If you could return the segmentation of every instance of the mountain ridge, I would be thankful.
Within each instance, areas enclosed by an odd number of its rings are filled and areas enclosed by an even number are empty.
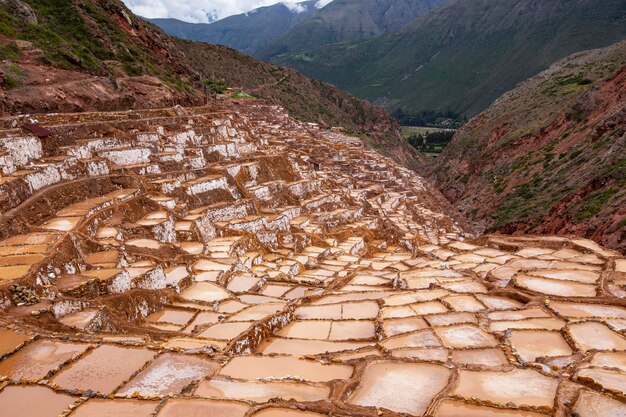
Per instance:
[[[408,113],[427,110],[446,111],[472,116],[487,108],[495,99],[518,83],[536,74],[554,62],[576,51],[607,46],[626,37],[626,12],[620,0],[597,2],[586,0],[543,2],[536,0],[506,0],[498,2],[479,0],[469,3],[462,0],[452,0],[446,4],[416,19],[395,32],[359,42],[328,45],[311,52],[273,57],[272,62],[297,69],[307,75],[328,81],[352,93],[393,109],[401,109]]]
[[[270,6],[258,8],[248,12],[228,17],[208,23],[191,23],[169,18],[145,19],[159,27],[170,35],[185,39],[228,46],[252,56],[258,51],[277,39],[299,23],[316,10],[317,0],[309,0],[297,3],[297,9],[287,6],[283,3],[278,3]]]
[[[270,60],[279,55],[287,53],[302,53],[330,44],[367,39],[397,30],[417,17],[423,15],[447,2],[449,0],[335,0],[323,8],[312,13],[307,18],[287,32],[279,39],[257,53],[258,58]]]

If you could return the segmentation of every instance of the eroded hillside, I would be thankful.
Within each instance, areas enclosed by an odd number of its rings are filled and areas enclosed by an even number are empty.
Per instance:
[[[458,133],[432,169],[431,176],[445,196],[471,219],[480,223],[487,229],[518,233],[573,233],[593,239],[605,245],[626,251],[626,43],[622,42],[612,47],[575,54],[503,96],[489,109],[472,120]]]

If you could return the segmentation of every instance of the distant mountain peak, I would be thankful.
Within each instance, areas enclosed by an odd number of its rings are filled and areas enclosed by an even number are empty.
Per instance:
[[[278,39],[284,34],[305,19],[312,13],[318,10],[315,6],[321,1],[317,0],[309,0],[296,3],[288,2],[279,2],[273,5],[257,8],[241,14],[231,16],[205,24],[193,24],[174,19],[150,19],[150,21],[158,26],[167,33],[180,38],[228,46],[246,53],[252,55]],[[329,3],[328,0],[322,0],[321,3]]]
[[[320,0],[315,4],[315,8],[320,9],[324,8],[326,6],[332,2],[334,0]]]
[[[555,0],[548,2],[533,0],[450,0],[440,7],[433,9],[398,29],[364,39],[349,39],[331,36],[344,33],[324,29],[338,27],[338,18],[315,24],[322,13],[316,13],[257,55],[262,58],[283,66],[291,67],[309,76],[329,82],[352,93],[397,110],[415,114],[426,111],[451,112],[472,117],[485,109],[499,96],[520,82],[542,71],[555,61],[577,51],[607,46],[626,37],[624,21],[624,0],[586,1]],[[399,5],[411,2],[415,5],[418,0],[361,0],[358,9],[356,0],[340,0],[322,10],[326,16],[340,5],[352,3],[356,10],[363,11],[366,3]],[[323,34],[328,34],[328,41],[323,41]],[[344,14],[350,19],[354,14]]]
[[[290,3],[292,2],[281,2],[282,5],[292,12],[297,13],[302,13],[307,12],[310,8],[310,2]]]

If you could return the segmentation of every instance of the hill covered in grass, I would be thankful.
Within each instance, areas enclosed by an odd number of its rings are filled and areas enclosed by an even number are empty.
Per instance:
[[[577,53],[555,64],[545,71],[502,96],[487,110],[468,122],[457,134],[430,170],[430,177],[446,197],[471,219],[486,229],[515,233],[570,233],[588,237],[610,247],[626,251],[626,103],[626,40],[611,47]]]

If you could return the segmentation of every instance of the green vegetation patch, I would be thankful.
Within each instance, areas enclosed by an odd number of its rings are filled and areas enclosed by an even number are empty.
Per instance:
[[[121,13],[115,2],[86,2],[71,0],[22,0],[35,10],[38,24],[26,24],[14,13],[9,5],[0,2],[0,33],[11,38],[29,41],[43,52],[41,59],[44,63],[70,70],[80,70],[99,75],[109,75],[113,70],[114,66],[107,65],[106,61],[118,61],[122,70],[129,76],[149,74],[159,77],[171,86],[182,86],[181,77],[173,71],[161,70],[162,64],[153,52],[142,46],[136,47],[137,43],[128,38],[124,29],[116,19],[115,15]],[[6,45],[0,45],[0,59],[17,59],[21,53],[13,42]]]
[[[443,150],[452,140],[456,131],[452,130],[444,130],[440,129],[428,130],[433,128],[417,128],[409,127],[410,130],[423,132],[421,133],[414,133],[409,136],[408,139],[409,144],[419,152],[428,153],[441,153]]]
[[[209,89],[212,93],[219,94],[223,94],[227,91],[228,85],[224,82],[208,80],[205,80],[204,83]]]
[[[598,214],[604,206],[618,191],[610,187],[610,189],[593,192],[585,196],[575,217],[575,222],[580,222],[588,219]]]
[[[22,52],[18,45],[14,41],[4,45],[0,43],[0,60],[16,60],[22,56]]]
[[[582,90],[587,86],[593,84],[594,81],[581,74],[573,75],[557,77],[548,88],[544,90],[544,94],[550,97],[554,97],[560,95],[565,95]]]
[[[22,86],[24,78],[27,76],[22,69],[18,65],[14,64],[9,64],[7,65],[3,65],[0,69],[3,75],[3,79],[2,84],[6,89],[12,89],[17,88]]]
[[[403,127],[414,127],[418,129],[430,128],[451,129],[457,129],[467,122],[467,118],[460,115],[452,111],[440,112],[441,111],[427,110],[414,113],[407,113],[401,109],[397,109],[391,114]]]
[[[231,98],[234,99],[255,99],[255,97],[243,91],[236,91],[231,94]]]

